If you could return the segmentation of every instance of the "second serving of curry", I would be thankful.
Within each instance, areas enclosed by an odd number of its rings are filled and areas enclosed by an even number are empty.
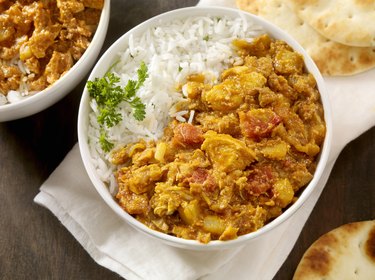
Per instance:
[[[47,0],[34,1],[26,0],[9,1],[11,0],[3,0],[0,3],[0,94],[7,96],[10,91],[18,91],[22,94],[41,91],[53,84],[73,66],[81,57],[89,45],[98,24],[104,0],[71,0],[67,1],[59,0],[55,1]]]
[[[194,117],[191,122],[171,121],[165,130],[163,138],[157,141],[132,143],[112,153],[112,162],[119,166],[116,177],[119,188],[116,196],[123,209],[150,228],[182,238],[198,240],[204,243],[214,240],[228,240],[257,230],[276,217],[282,214],[283,210],[295,201],[299,190],[308,184],[312,178],[316,167],[316,160],[325,137],[325,125],[322,106],[314,77],[305,70],[303,57],[294,51],[284,42],[262,35],[250,43],[242,40],[232,42],[237,49],[240,59],[236,61],[236,65],[224,71],[218,84],[205,84],[204,76],[199,74],[190,76],[182,91],[187,95],[187,102],[179,104],[179,109],[193,111]]]

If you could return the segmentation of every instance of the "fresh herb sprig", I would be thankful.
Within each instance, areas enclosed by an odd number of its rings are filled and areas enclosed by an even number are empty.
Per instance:
[[[118,111],[119,104],[124,101],[128,103],[133,110],[133,115],[136,120],[141,121],[145,118],[145,104],[143,104],[141,100],[136,94],[140,87],[141,87],[148,76],[148,69],[145,63],[141,61],[141,65],[137,71],[138,80],[129,80],[126,86],[123,88],[117,84],[120,82],[120,77],[109,71],[114,67],[112,66],[102,78],[95,78],[94,81],[87,81],[87,87],[90,97],[95,99],[98,106],[99,113],[97,120],[100,126],[100,134],[99,141],[103,151],[108,152],[113,148],[114,144],[109,141],[107,135],[106,128],[110,128],[122,121],[122,116]]]

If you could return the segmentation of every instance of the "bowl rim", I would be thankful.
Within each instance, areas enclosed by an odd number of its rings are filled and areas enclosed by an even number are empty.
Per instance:
[[[89,63],[98,55],[102,45],[104,42],[105,35],[107,31],[110,14],[110,0],[104,0],[104,4],[101,13],[98,25],[88,47],[78,61],[61,77],[49,87],[30,96],[25,97],[18,101],[13,103],[7,103],[3,105],[0,105],[0,121],[8,121],[18,119],[32,115],[41,111],[47,108],[65,96],[68,92],[58,92],[58,96],[55,95],[56,88],[62,88],[70,80],[75,71]],[[39,105],[40,100],[42,100],[45,105],[36,106],[32,113],[21,111],[36,104]],[[15,116],[7,116],[6,114],[17,111],[20,112]],[[95,56],[95,50],[99,48],[98,52]],[[103,42],[96,42],[101,40]]]
[[[284,31],[275,25],[257,16],[237,9],[222,7],[195,6],[193,7],[182,8],[166,12],[151,18],[136,26],[125,33],[109,47],[96,64],[89,77],[90,80],[104,74],[120,49],[125,50],[128,46],[128,38],[131,34],[140,33],[148,28],[159,24],[164,21],[169,21],[181,17],[207,15],[215,16],[222,15],[227,15],[233,18],[237,15],[244,17],[263,27],[265,31],[273,37],[280,38],[285,41],[296,51],[303,55],[306,68],[313,74],[316,80],[324,110],[324,116],[326,124],[326,133],[324,142],[318,159],[318,163],[313,178],[305,188],[296,202],[287,209],[279,216],[256,231],[240,236],[236,239],[224,241],[215,240],[211,241],[207,244],[200,243],[199,241],[180,238],[150,229],[145,225],[134,218],[121,208],[109,192],[108,188],[99,178],[91,161],[91,155],[89,150],[87,130],[88,126],[89,98],[86,86],[84,89],[79,107],[78,122],[78,139],[81,156],[88,175],[92,183],[97,191],[109,207],[120,217],[133,227],[150,236],[161,240],[165,243],[173,246],[195,250],[218,250],[244,244],[249,240],[253,240],[262,236],[282,224],[292,216],[305,202],[310,196],[315,189],[325,169],[329,156],[332,138],[332,117],[330,104],[327,92],[323,78],[316,65],[299,43]],[[108,66],[103,70],[103,64]]]

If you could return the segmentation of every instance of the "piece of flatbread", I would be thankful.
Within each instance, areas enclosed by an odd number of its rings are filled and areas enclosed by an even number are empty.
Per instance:
[[[368,47],[375,46],[375,0],[286,0],[285,2],[305,21],[317,31],[325,37],[337,42],[347,45],[361,47]]]
[[[297,16],[285,3],[283,0],[237,0],[237,6],[241,9],[260,16],[280,27],[292,36],[301,44],[317,65],[323,75],[332,76],[340,76],[351,75],[359,73],[375,67],[375,48],[369,47],[350,47],[330,40],[322,36],[317,32],[308,24]]]
[[[344,280],[348,279],[365,280],[375,280],[375,220],[345,224],[323,235],[308,248],[297,267],[293,280]]]

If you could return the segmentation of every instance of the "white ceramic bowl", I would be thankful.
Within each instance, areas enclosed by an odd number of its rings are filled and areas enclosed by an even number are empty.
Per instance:
[[[129,224],[135,228],[148,235],[156,238],[168,244],[178,247],[196,250],[216,250],[241,245],[272,232],[277,227],[293,215],[306,201],[318,183],[321,176],[325,168],[328,157],[330,146],[332,129],[330,108],[328,98],[322,77],[318,69],[312,60],[298,43],[286,33],[275,26],[256,16],[233,9],[215,7],[192,7],[171,11],[150,19],[129,31],[116,41],[106,52],[100,59],[90,75],[89,80],[94,80],[95,77],[102,77],[109,68],[115,61],[116,55],[127,48],[128,41],[130,34],[138,36],[148,28],[160,24],[160,21],[167,21],[191,15],[197,16],[202,15],[238,17],[240,13],[254,22],[262,26],[272,37],[283,40],[304,56],[306,66],[309,72],[313,74],[317,82],[325,112],[325,118],[327,129],[326,135],[316,171],[312,180],[305,189],[299,199],[280,216],[257,231],[241,236],[234,240],[224,241],[212,241],[207,244],[202,244],[197,241],[179,238],[155,231],[150,229],[135,219],[123,210],[109,192],[107,187],[99,178],[92,163],[88,143],[88,129],[89,121],[88,117],[91,110],[89,104],[89,94],[85,88],[80,104],[78,120],[78,133],[80,152],[87,172],[93,184],[100,195],[113,211]]]
[[[41,111],[52,105],[61,99],[71,91],[75,87],[79,84],[94,64],[98,56],[106,36],[110,14],[110,0],[105,0],[100,19],[97,29],[89,46],[82,56],[73,66],[69,71],[51,86],[44,90],[34,95],[24,98],[17,102],[0,105],[0,122],[8,121],[18,119],[32,115]]]

